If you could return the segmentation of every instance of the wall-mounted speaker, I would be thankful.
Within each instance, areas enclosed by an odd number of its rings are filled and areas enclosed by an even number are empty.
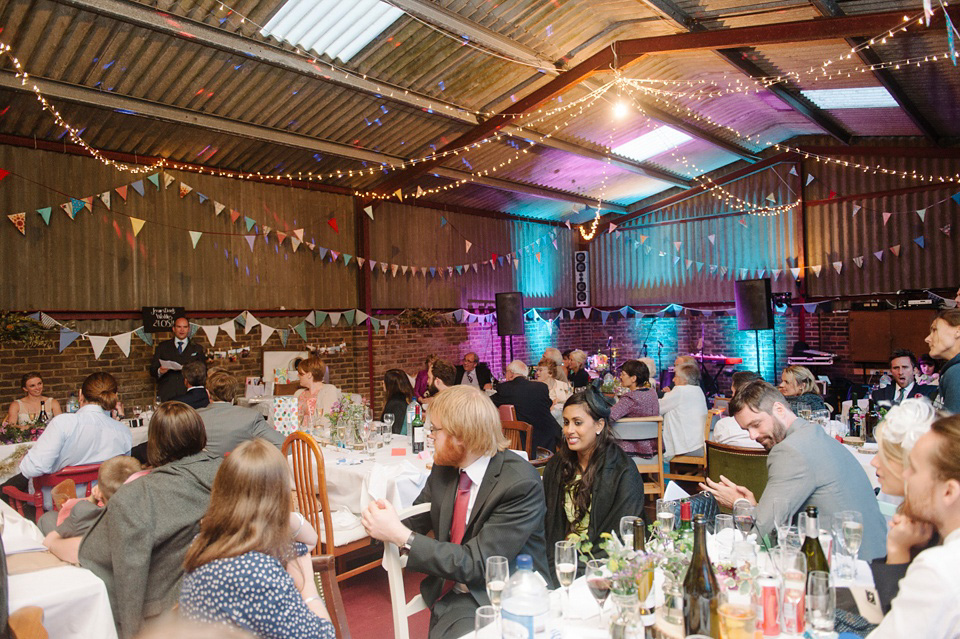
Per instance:
[[[499,336],[524,335],[524,320],[523,297],[521,292],[509,292],[507,293],[496,293],[497,328]]]
[[[735,298],[738,330],[768,330],[774,328],[774,319],[772,305],[771,281],[768,277],[764,279],[735,281]]]
[[[574,281],[575,301],[577,307],[590,307],[590,301],[589,257],[588,251],[576,251],[574,254]]]

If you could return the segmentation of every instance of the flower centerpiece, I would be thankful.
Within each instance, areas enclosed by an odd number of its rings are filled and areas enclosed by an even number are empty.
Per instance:
[[[341,395],[338,401],[334,403],[329,416],[331,428],[331,438],[334,444],[340,447],[350,447],[358,449],[363,448],[363,416],[366,403],[362,400],[358,402],[354,401],[350,395]]]
[[[42,322],[25,314],[0,309],[0,343],[14,342],[25,346],[38,348],[50,345],[53,332],[44,326]]]
[[[18,444],[36,441],[42,433],[46,427],[45,423],[36,420],[25,424],[9,424],[5,422],[0,427],[0,444]]]

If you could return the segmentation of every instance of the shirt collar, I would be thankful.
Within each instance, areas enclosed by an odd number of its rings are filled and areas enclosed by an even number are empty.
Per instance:
[[[910,397],[909,393],[916,384],[916,382],[912,382],[911,384],[903,388],[904,393],[903,394],[904,399]],[[901,387],[897,386],[896,388],[895,395],[899,393]]]
[[[469,476],[472,483],[478,486],[482,481],[490,461],[491,457],[487,456],[482,456],[462,470]]]

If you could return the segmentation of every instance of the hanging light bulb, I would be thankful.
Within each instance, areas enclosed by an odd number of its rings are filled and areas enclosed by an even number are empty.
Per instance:
[[[613,111],[614,116],[618,119],[622,119],[626,117],[629,113],[629,105],[625,100],[621,99],[614,104]]]

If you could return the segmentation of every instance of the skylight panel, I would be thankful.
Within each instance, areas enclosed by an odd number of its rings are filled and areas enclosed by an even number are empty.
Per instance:
[[[261,30],[262,36],[275,38],[321,55],[347,62],[402,16],[404,11],[379,0],[287,0]]]
[[[896,107],[899,105],[885,87],[872,87],[831,89],[801,90],[802,94],[820,108],[825,110],[871,108]]]
[[[668,126],[662,126],[612,149],[614,153],[640,162],[657,155],[669,149],[674,148],[692,139],[689,135]]]

